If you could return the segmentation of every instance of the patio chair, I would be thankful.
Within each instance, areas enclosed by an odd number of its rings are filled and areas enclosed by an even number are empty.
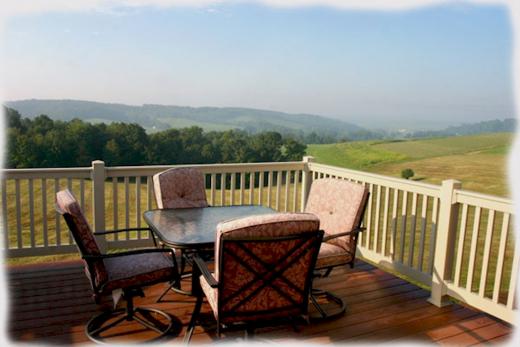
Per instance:
[[[194,256],[194,277],[199,279],[194,282],[193,292],[197,297],[195,308],[185,336],[185,342],[189,342],[195,326],[198,320],[202,302],[205,295],[217,321],[217,335],[220,339],[222,328],[245,328],[248,337],[252,336],[255,328],[267,325],[294,323],[298,317],[307,318],[309,293],[311,286],[312,275],[323,233],[319,228],[319,219],[312,214],[298,213],[281,213],[246,217],[219,223],[216,232],[215,259],[215,274],[210,273],[205,262],[200,257]]]
[[[199,170],[192,168],[173,168],[153,175],[154,191],[158,209],[173,208],[201,208],[208,207],[206,196],[204,176]],[[186,264],[192,265],[191,257],[194,253],[194,250],[184,249],[175,249],[175,253],[179,255],[180,263],[180,272],[181,278],[191,277],[191,273],[185,271]],[[171,284],[159,297],[157,302],[160,302],[170,289],[182,294],[190,295],[191,293],[181,289],[181,282]]]
[[[134,307],[133,298],[137,296],[144,296],[142,287],[164,282],[179,281],[175,257],[172,250],[166,249],[151,248],[107,254],[102,254],[94,236],[134,230],[144,230],[144,228],[125,229],[93,233],[77,201],[72,193],[67,189],[56,193],[56,209],[64,218],[77,246],[85,265],[85,271],[91,285],[95,302],[99,305],[102,295],[113,293],[115,307],[119,296],[126,300],[126,308],[106,311],[90,319],[85,328],[86,335],[95,342],[102,343],[107,338],[100,335],[126,321],[134,321],[158,334],[152,340],[156,340],[168,334],[173,326],[173,318],[166,313],[156,309],[140,307]]]
[[[304,212],[316,214],[320,220],[320,227],[325,233],[316,264],[316,277],[327,277],[335,267],[347,265],[354,266],[357,243],[359,233],[364,230],[361,226],[368,200],[369,192],[363,185],[339,179],[326,178],[314,180],[311,186]],[[342,299],[330,292],[313,288],[311,294],[311,301],[318,311],[320,316],[312,318],[331,318],[343,314],[347,308]],[[324,299],[333,304],[331,309],[326,310],[319,303],[319,298]]]

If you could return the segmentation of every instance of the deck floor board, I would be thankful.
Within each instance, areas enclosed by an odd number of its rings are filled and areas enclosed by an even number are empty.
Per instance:
[[[429,296],[427,291],[383,271],[369,264],[359,261],[354,269],[335,270],[328,278],[318,279],[315,286],[333,292],[343,298],[348,307],[346,315],[335,319],[301,326],[299,332],[295,332],[289,325],[259,329],[256,333],[256,339],[267,341],[284,341],[291,339],[309,343],[330,343],[417,342],[451,345],[498,344],[508,340],[513,331],[510,325],[471,308],[458,304],[438,308],[426,302]],[[91,298],[90,284],[85,276],[81,261],[51,264],[24,266],[12,266],[7,268],[7,287],[9,291],[9,315],[7,331],[11,340],[18,342],[27,342],[43,344],[79,344],[89,341],[84,332],[85,323],[94,315],[111,306],[110,297],[104,298],[101,305],[96,305]],[[169,338],[175,341],[181,341],[194,306],[195,299],[170,292],[165,298],[165,302],[157,304],[155,300],[165,288],[165,284],[159,284],[145,289],[146,297],[136,299],[136,304],[161,309],[175,317],[177,327]],[[197,326],[192,342],[207,343],[215,340],[214,323],[209,307],[205,302],[202,310],[208,324],[203,327]],[[115,332],[123,337],[135,329],[131,323],[124,323]],[[150,335],[147,331],[131,334],[132,338],[145,338]],[[226,335],[230,339],[243,337],[241,332],[233,332]]]

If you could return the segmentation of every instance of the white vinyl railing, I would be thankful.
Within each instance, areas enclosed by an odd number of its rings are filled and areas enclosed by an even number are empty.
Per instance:
[[[305,157],[302,162],[192,165],[185,166],[196,167],[205,174],[208,201],[212,206],[252,204],[269,206],[280,211],[302,211],[312,180],[327,177],[350,180],[367,186],[371,193],[364,220],[365,231],[359,239],[358,256],[396,273],[432,288],[431,302],[439,306],[443,305],[448,297],[456,298],[513,324],[516,310],[515,294],[519,259],[512,233],[513,205],[510,200],[461,190],[460,182],[446,179],[440,186],[314,163],[312,157]],[[66,187],[73,191],[95,230],[113,229],[146,226],[141,216],[145,210],[156,208],[152,180],[154,174],[174,166],[106,167],[102,161],[94,161],[91,167],[59,169],[10,169],[2,171],[1,188],[1,219],[5,254],[9,257],[37,256],[76,252],[73,241],[64,223],[54,208],[55,193]],[[111,236],[100,240],[104,249],[141,247],[152,245],[147,231],[140,231]]]
[[[145,210],[156,208],[152,179],[154,174],[172,167],[168,166],[105,167],[102,161],[93,161],[92,167],[68,169],[23,169],[3,170],[3,176],[1,180],[2,198],[2,222],[4,249],[8,257],[40,256],[76,252],[76,248],[64,222],[54,208],[55,195],[60,189],[69,188],[76,196],[95,231],[144,226],[142,214]],[[303,167],[303,162],[281,162],[275,163],[193,165],[205,174],[209,204],[218,205],[262,204],[283,211],[299,211],[301,204],[301,197],[300,185]],[[147,246],[151,244],[148,232],[140,231],[98,239],[101,247],[105,249]]]

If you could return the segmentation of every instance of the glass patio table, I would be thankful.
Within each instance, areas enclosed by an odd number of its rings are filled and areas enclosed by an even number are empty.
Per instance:
[[[216,229],[217,224],[222,221],[254,215],[267,214],[277,212],[272,209],[264,206],[248,205],[241,205],[239,206],[222,206],[199,208],[167,209],[157,209],[144,212],[144,219],[150,228],[161,241],[166,246],[177,249],[184,249],[196,252],[200,252],[210,250],[214,248]],[[191,293],[180,290],[180,288],[171,288],[180,293],[191,295]],[[192,277],[192,288],[197,282]]]

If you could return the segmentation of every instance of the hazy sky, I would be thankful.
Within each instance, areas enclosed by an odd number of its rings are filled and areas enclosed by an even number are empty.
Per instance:
[[[512,55],[512,34],[507,8],[499,6],[464,4],[441,5],[391,12],[317,7],[283,8],[257,4],[224,4],[193,7],[122,7],[104,11],[51,12],[9,17],[3,30],[2,59],[4,98],[10,100],[33,98],[76,99],[133,104],[151,103],[196,106],[237,106],[326,115],[367,124],[382,120],[408,119],[458,122],[513,117]]]

